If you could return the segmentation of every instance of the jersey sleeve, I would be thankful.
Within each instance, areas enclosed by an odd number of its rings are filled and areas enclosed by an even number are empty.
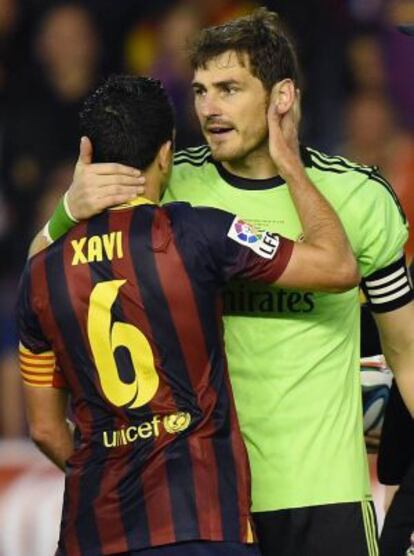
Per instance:
[[[222,281],[226,282],[232,278],[241,278],[269,283],[275,283],[288,265],[293,249],[294,242],[276,234],[257,229],[237,216],[217,209],[197,208],[198,220],[206,245],[217,271],[221,275]]]
[[[403,306],[414,298],[412,286],[405,263],[404,252],[404,246],[408,237],[408,224],[397,197],[390,184],[379,174],[377,170],[373,169],[370,176],[362,186],[362,195],[357,201],[364,204],[363,217],[357,225],[360,226],[360,236],[361,240],[357,255],[359,265],[362,276],[362,286],[369,306],[372,311],[378,313],[390,311]]]
[[[43,332],[36,312],[33,303],[30,274],[30,263],[28,263],[21,278],[17,306],[17,316],[18,330],[20,342],[19,347],[19,360],[22,379],[25,384],[36,387],[46,387],[67,388],[66,382],[56,362],[56,359],[50,343],[45,336]]]

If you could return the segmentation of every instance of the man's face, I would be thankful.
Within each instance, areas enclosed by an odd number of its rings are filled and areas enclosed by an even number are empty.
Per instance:
[[[216,160],[229,162],[242,160],[252,153],[267,149],[267,139],[268,133],[267,116],[268,95],[261,81],[250,73],[248,59],[246,55],[242,66],[235,51],[228,51],[208,61],[205,69],[201,67],[195,71],[192,87],[194,91],[195,99],[195,109],[204,135]]]

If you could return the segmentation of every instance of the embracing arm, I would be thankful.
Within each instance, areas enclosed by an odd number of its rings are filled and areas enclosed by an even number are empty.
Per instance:
[[[46,233],[43,229],[34,237],[29,250],[29,257],[33,256],[48,246],[52,241],[57,239],[75,225],[77,221],[91,217],[109,207],[129,201],[144,192],[145,177],[137,169],[120,164],[112,163],[92,163],[93,148],[90,140],[86,137],[81,137],[79,157],[75,167],[73,180],[66,194],[68,207],[73,218],[71,222],[67,212],[64,222],[57,209],[47,225],[49,232],[52,223],[57,222],[57,228],[53,229],[53,233]]]
[[[414,301],[412,301],[402,307],[389,312],[379,313],[374,315],[379,331],[383,352],[388,363],[394,374],[399,390],[407,408],[414,418]]]
[[[289,79],[275,85],[272,101],[268,113],[270,154],[280,174],[286,182],[303,227],[304,239],[303,243],[295,243],[290,261],[284,272],[278,280],[278,285],[324,291],[339,292],[355,287],[360,279],[356,261],[342,224],[337,215],[329,203],[308,178],[299,153],[297,133],[299,117],[299,100],[298,93]]]
[[[66,461],[72,454],[74,449],[73,444],[73,436],[71,428],[66,418],[66,414],[68,399],[68,390],[51,387],[36,387],[24,383],[24,394],[27,417],[29,425],[30,435],[32,439],[38,447],[50,460],[62,470],[65,470]]]

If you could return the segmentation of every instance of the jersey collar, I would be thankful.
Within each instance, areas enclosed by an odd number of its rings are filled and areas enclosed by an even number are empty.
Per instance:
[[[155,205],[156,203],[142,196],[141,196],[124,203],[123,203],[114,207],[111,207],[110,210],[119,210],[138,206],[145,205]]]
[[[252,190],[265,190],[275,188],[286,183],[280,175],[265,179],[253,179],[240,177],[233,174],[226,170],[222,164],[212,159],[212,161],[222,179],[230,185],[239,189]],[[310,155],[306,147],[300,145],[300,152],[303,164],[307,167],[311,167],[312,163]]]

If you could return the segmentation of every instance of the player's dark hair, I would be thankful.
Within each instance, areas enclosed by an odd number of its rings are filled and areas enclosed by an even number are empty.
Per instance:
[[[144,170],[152,163],[162,144],[173,139],[174,127],[174,114],[171,102],[165,90],[160,82],[149,77],[120,75],[115,75],[110,77],[93,93],[86,100],[80,115],[81,132],[90,138],[93,146],[93,156],[94,162],[118,162]]]
[[[292,42],[283,26],[277,13],[268,10],[263,7],[255,10],[249,15],[232,20],[224,24],[203,29],[188,46],[189,59],[193,70],[201,68],[205,69],[207,63],[212,59],[231,49],[238,54],[240,62],[243,63],[243,55],[247,55],[249,60],[251,73],[262,82],[266,90],[270,91],[275,83],[289,77],[298,87],[300,82],[299,68],[295,51]]]

